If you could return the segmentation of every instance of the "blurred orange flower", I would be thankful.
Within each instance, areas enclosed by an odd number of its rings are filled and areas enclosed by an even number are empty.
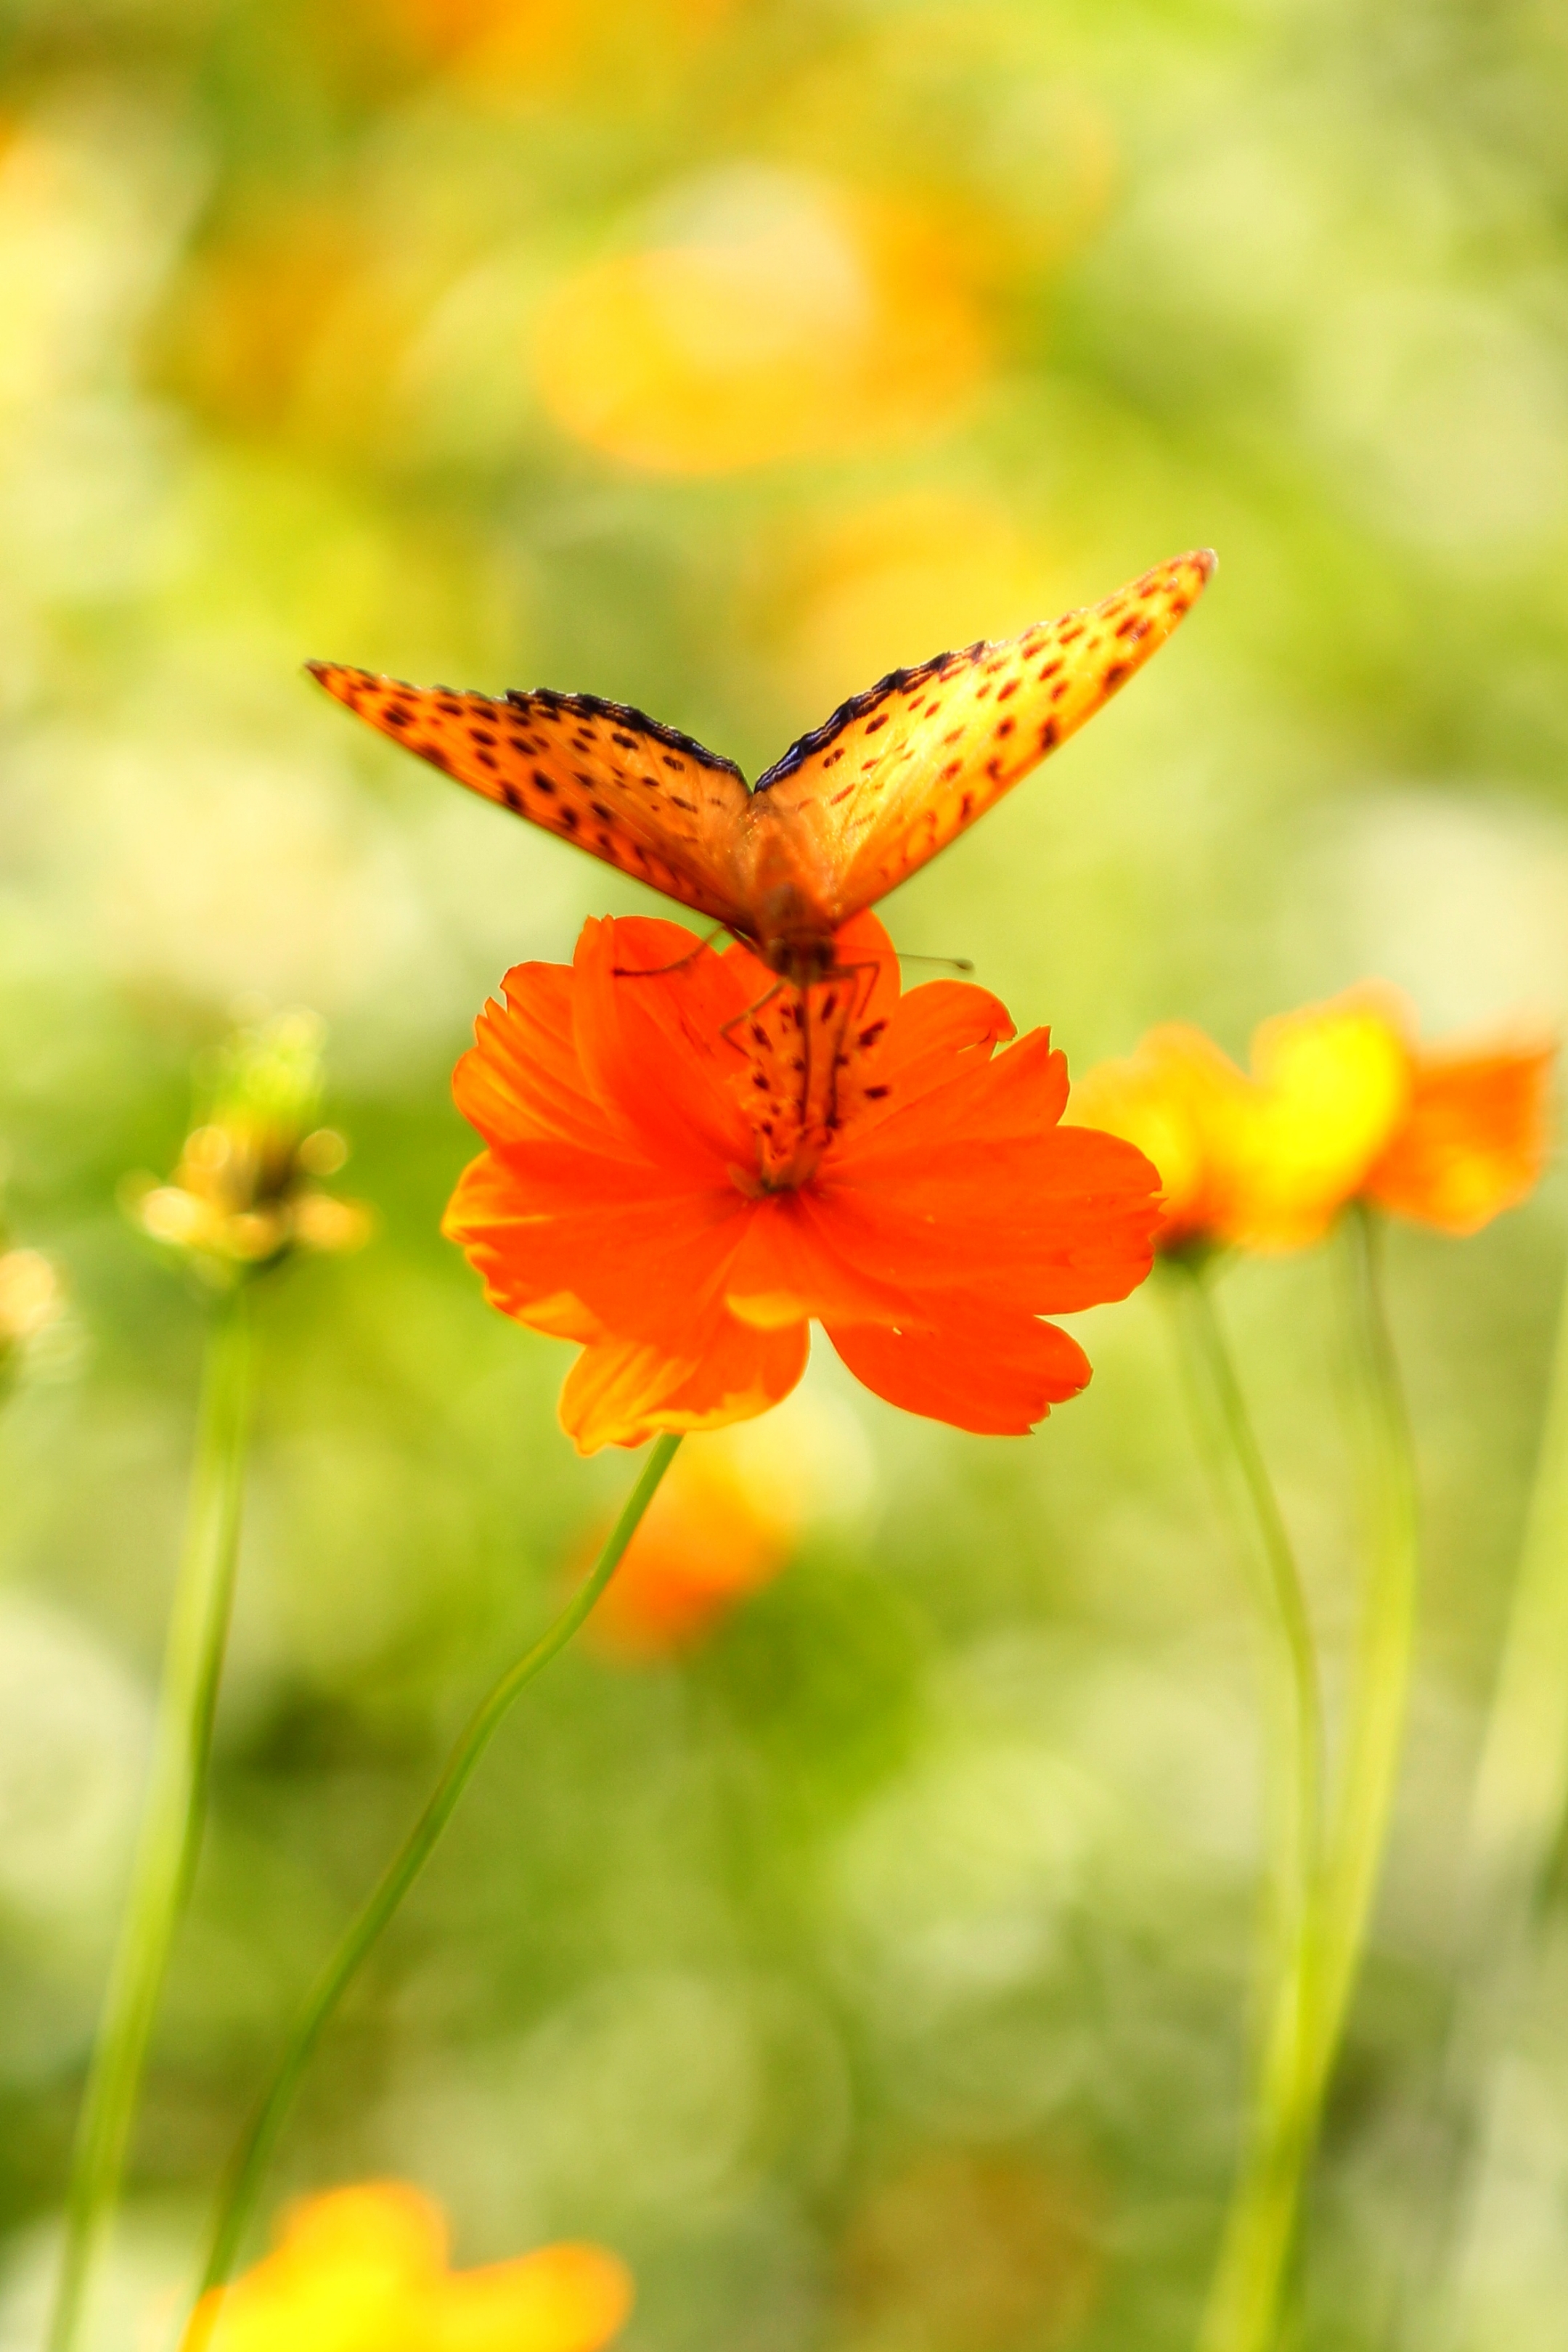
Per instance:
[[[1014,1028],[999,1001],[975,986],[940,981],[900,996],[897,960],[877,919],[863,914],[838,936],[849,976],[796,995],[738,945],[716,953],[674,924],[641,919],[589,921],[571,969],[534,964],[513,970],[455,1074],[457,1103],[489,1147],[459,1180],[444,1226],[482,1276],[490,1302],[525,1324],[583,1345],[562,1394],[561,1420],[582,1451],[748,1419],[780,1401],[801,1377],[814,1318],[859,1380],[894,1404],[973,1431],[1021,1433],[1086,1383],[1090,1368],[1076,1342],[1040,1317],[1123,1297],[1148,1273],[1156,1213],[1150,1164],[1112,1137],[1058,1126],[1068,1090],[1065,1061],[1038,1030],[994,1059]]]
[[[589,1637],[597,1646],[627,1657],[654,1657],[689,1647],[709,1634],[735,1604],[773,1580],[787,1563],[798,1528],[798,1508],[784,1462],[770,1478],[726,1447],[723,1432],[682,1449],[662,1483],[589,1622]]]
[[[303,2201],[287,2218],[274,2252],[228,2288],[205,2295],[192,2319],[183,2352],[597,2352],[624,2325],[634,2296],[629,2273],[615,2256],[591,2244],[562,2243],[495,2265],[457,2273],[447,2268],[447,2234],[440,2210],[412,2186],[380,2181],[333,2191]]]
[[[1297,1248],[1319,1239],[1347,1202],[1361,1196],[1396,1213],[1456,1233],[1471,1233],[1525,1197],[1542,1174],[1549,1142],[1549,1086],[1554,1048],[1537,1040],[1474,1053],[1422,1050],[1405,1002],[1393,990],[1370,982],[1338,998],[1265,1023],[1255,1034],[1249,1078],[1199,1031],[1177,1024],[1152,1030],[1131,1058],[1092,1068],[1074,1090],[1070,1117],[1130,1139],[1161,1168],[1165,1195],[1161,1250],[1235,1244],[1266,1251]]]
[[[671,47],[679,59],[684,48],[716,28],[730,13],[733,0],[393,0],[389,10],[384,0],[373,11],[361,0],[364,18],[398,32],[421,63],[446,67],[470,85],[538,89],[590,75],[595,66],[615,65],[617,44],[624,55],[629,44],[639,58]]]
[[[922,213],[792,174],[757,169],[723,174],[690,192],[666,240],[593,260],[557,287],[538,320],[535,373],[546,411],[574,438],[630,465],[658,472],[698,476],[848,447],[943,422],[987,370],[987,338],[955,244]]]
[[[1543,1171],[1551,1143],[1551,1083],[1556,1046],[1539,1040],[1471,1053],[1440,1051],[1414,1055],[1410,1094],[1404,1119],[1366,1181],[1366,1196],[1393,1213],[1459,1234],[1472,1233],[1529,1195]]]

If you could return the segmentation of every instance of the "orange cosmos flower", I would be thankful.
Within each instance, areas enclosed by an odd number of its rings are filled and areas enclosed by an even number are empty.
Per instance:
[[[1100,1065],[1074,1091],[1072,1116],[1131,1139],[1162,1169],[1165,1212],[1158,1243],[1164,1253],[1230,1244],[1268,1251],[1300,1247],[1320,1238],[1342,1209],[1356,1197],[1453,1233],[1470,1233],[1526,1196],[1540,1176],[1548,1147],[1549,1080],[1554,1048],[1537,1041],[1470,1054],[1421,1049],[1405,1000],[1380,983],[1367,983],[1337,998],[1265,1023],[1255,1034],[1249,1078],[1198,1031],[1175,1024],[1151,1032],[1130,1060]]]
[[[458,2272],[447,2268],[447,2235],[440,2210],[411,2186],[382,2181],[337,2190],[305,2200],[288,2217],[274,2252],[228,2288],[205,2295],[192,2319],[183,2352],[597,2352],[623,2326],[633,2302],[630,2276],[617,2258],[593,2245],[562,2243],[486,2268]]]
[[[562,1396],[561,1419],[581,1451],[744,1420],[781,1400],[802,1375],[814,1318],[863,1383],[901,1407],[975,1432],[1024,1433],[1089,1378],[1082,1350],[1043,1316],[1124,1297],[1150,1269],[1155,1173],[1140,1153],[1111,1137],[1058,1125],[1068,1093],[1065,1060],[1039,1030],[996,1055],[1015,1032],[1003,1005],[979,987],[941,981],[900,996],[897,961],[881,925],[868,913],[844,928],[838,947],[851,975],[797,996],[742,948],[697,948],[679,926],[639,918],[588,922],[571,969],[534,964],[512,971],[455,1074],[457,1103],[489,1147],[461,1178],[445,1221],[500,1308],[531,1327],[583,1344]]]

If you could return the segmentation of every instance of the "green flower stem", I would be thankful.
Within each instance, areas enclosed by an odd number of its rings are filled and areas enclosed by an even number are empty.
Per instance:
[[[1318,1867],[1322,1766],[1321,1711],[1316,1650],[1300,1571],[1203,1269],[1176,1264],[1170,1268],[1169,1287],[1200,1444],[1255,1581],[1268,1644],[1268,1844],[1274,1867],[1261,1994],[1262,2029],[1248,2142],[1231,2201],[1200,2335],[1201,2352],[1259,2352],[1273,2342],[1315,2118],[1311,2030],[1318,1953],[1313,1895]]]
[[[1520,1558],[1473,1788],[1457,1900],[1453,2005],[1434,2098],[1432,2177],[1426,2189],[1420,2247],[1405,2263],[1399,2341],[1427,2344],[1453,2336],[1453,2315],[1463,2300],[1456,2249],[1465,2243],[1467,2210],[1478,2193],[1485,2113],[1519,2019],[1536,1994],[1536,1912],[1568,1808],[1568,1292],[1565,1286]]]
[[[1568,1808],[1568,1291],[1565,1287],[1560,1313],[1551,1383],[1513,1595],[1474,1788],[1468,1837],[1472,1891],[1490,1912],[1525,1910],[1532,1898]]]
[[[1348,1700],[1343,1771],[1328,1839],[1321,1908],[1323,1964],[1314,2031],[1320,2096],[1331,2074],[1359,1966],[1387,1837],[1405,1727],[1415,1633],[1418,1565],[1418,1517],[1413,1443],[1383,1295],[1380,1228],[1373,1212],[1358,1205],[1345,1217],[1344,1239],[1349,1272],[1349,1302],[1368,1499],[1369,1568]]]
[[[111,1967],[78,2129],[62,2262],[48,2338],[49,2352],[71,2352],[79,2336],[121,2181],[132,2118],[175,1928],[199,1847],[213,1721],[232,1602],[251,1385],[252,1327],[250,1285],[242,1279],[214,1308],[207,1344],[185,1536],[169,1622],[149,1781],[123,1918]]]
[[[678,1434],[658,1437],[635,1486],[589,1577],[540,1639],[499,1679],[470,1717],[450,1753],[435,1790],[306,1999],[268,2087],[244,2134],[223,2184],[210,2239],[201,2293],[221,2286],[228,2276],[275,2142],[313,2050],[344,1992],[421,1872],[498,1727],[519,1694],[563,1648],[589,1614],[617,1567],[681,1442]]]

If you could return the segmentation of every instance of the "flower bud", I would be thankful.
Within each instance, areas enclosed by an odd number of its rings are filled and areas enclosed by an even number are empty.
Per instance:
[[[310,1011],[299,1009],[237,1025],[217,1055],[203,1096],[200,1118],[187,1136],[173,1177],[164,1184],[146,1176],[130,1178],[121,1192],[128,1212],[152,1238],[191,1257],[210,1278],[226,1283],[277,1264],[298,1248],[335,1253],[361,1246],[372,1231],[371,1213],[362,1204],[341,1200],[322,1191],[316,1180],[337,1172],[349,1156],[343,1137],[318,1124],[323,1082],[324,1024]]]

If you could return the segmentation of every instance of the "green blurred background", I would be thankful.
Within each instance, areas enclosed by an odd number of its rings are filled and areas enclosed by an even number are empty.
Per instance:
[[[136,1796],[192,1436],[201,1298],[128,1228],[116,1184],[176,1158],[193,1063],[237,1000],[316,1006],[331,1024],[332,1102],[380,1236],[357,1258],[295,1266],[268,1288],[263,1384],[210,1831],[159,2034],[101,2344],[129,2351],[183,2261],[216,2169],[303,1983],[400,1830],[470,1699],[545,1614],[631,1474],[625,1455],[578,1463],[552,1417],[567,1350],[494,1318],[437,1222],[470,1144],[447,1091],[474,1013],[510,961],[567,956],[584,915],[653,902],[357,730],[300,676],[310,655],[491,689],[538,682],[637,701],[758,770],[883,668],[1093,599],[1180,547],[1215,544],[1222,571],[1179,638],[1089,731],[883,910],[901,948],[959,955],[1080,1067],[1167,1017],[1196,1018],[1236,1052],[1262,1015],[1378,971],[1412,992],[1429,1034],[1562,1009],[1568,993],[1568,31],[1544,0],[8,0],[0,19],[0,1123],[12,1236],[55,1256],[69,1299],[0,1424],[0,2347],[31,2352]],[[677,1659],[575,1654],[528,1696],[315,2067],[274,2190],[396,2172],[446,2200],[464,2262],[582,2233],[621,2250],[640,2281],[634,2352],[1161,2352],[1188,2342],[1237,2143],[1258,1835],[1255,1658],[1243,1591],[1197,1480],[1157,1299],[1081,1318],[1096,1382],[1028,1442],[981,1441],[892,1414],[821,1357],[778,1429],[809,1475],[788,1570]],[[1473,1242],[1397,1234],[1391,1271],[1421,1445],[1430,1546],[1417,1700],[1391,1867],[1310,2213],[1307,2342],[1381,2345],[1417,2221],[1454,1937],[1455,1841],[1523,1512],[1558,1283],[1565,1205],[1558,1183]],[[1568,1979],[1551,1952],[1490,2116],[1480,2186],[1451,2245],[1465,2347],[1561,2347],[1568,2294]],[[1226,1305],[1335,1656],[1356,1590],[1331,1252],[1233,1273]]]

